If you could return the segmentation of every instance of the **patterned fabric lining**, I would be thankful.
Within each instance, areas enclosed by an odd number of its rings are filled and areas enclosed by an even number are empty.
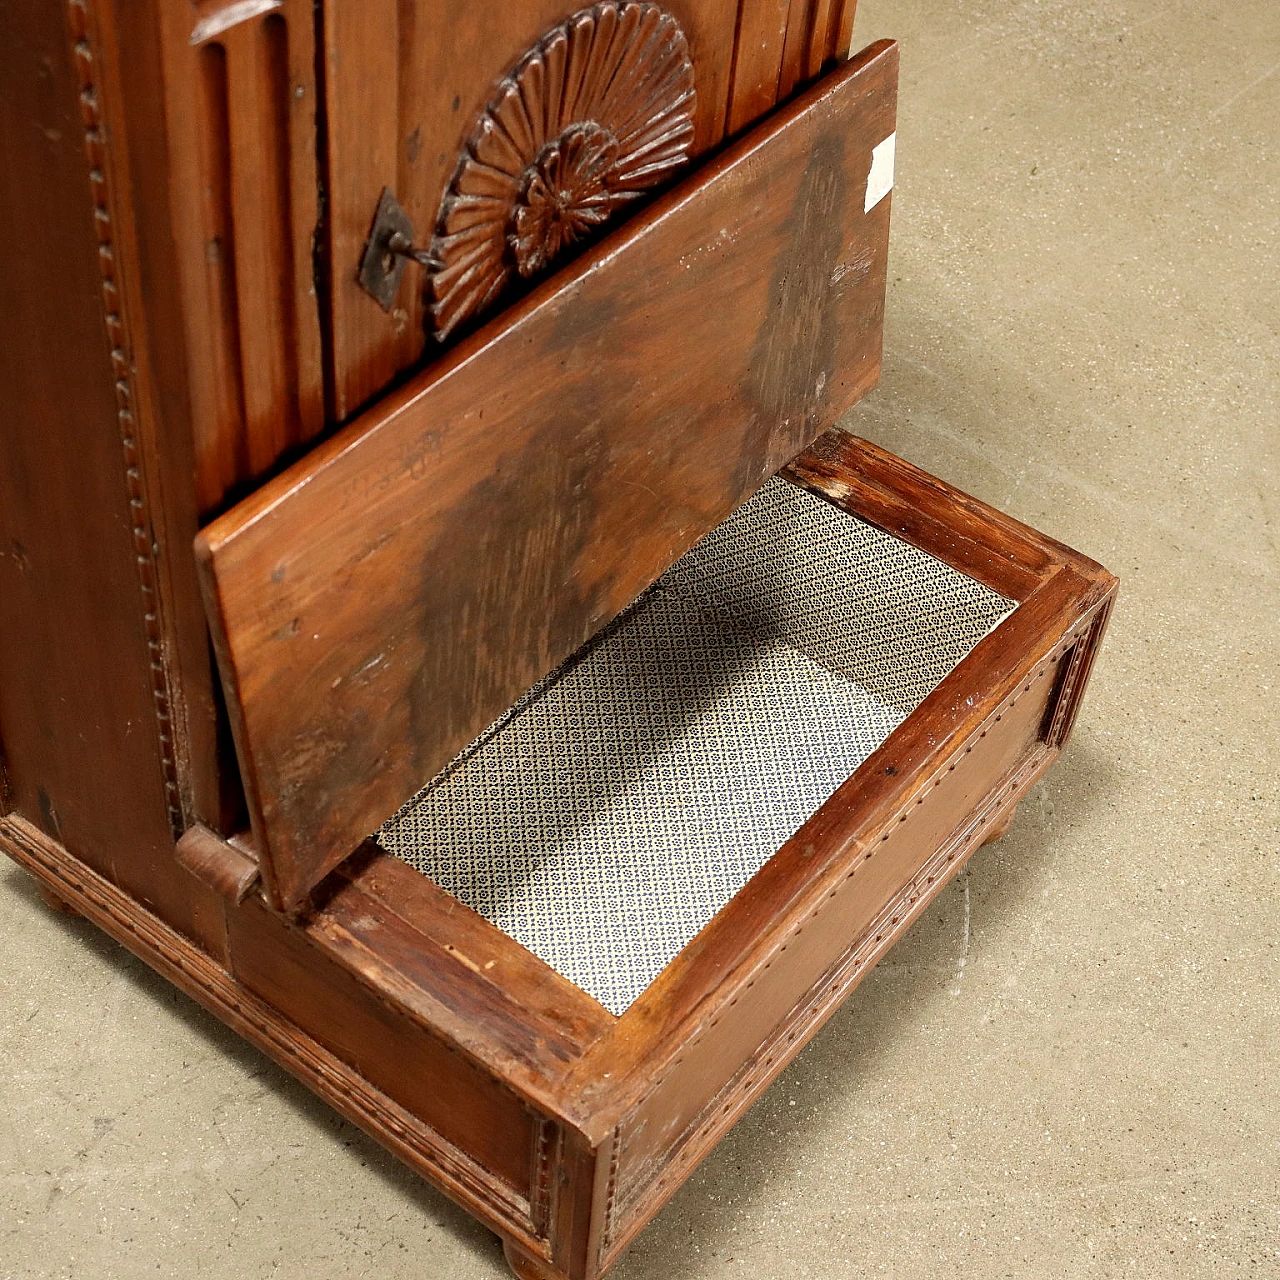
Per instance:
[[[379,831],[376,840],[535,953],[618,1015],[1013,605],[970,578],[777,478],[677,563],[621,620],[518,702]]]

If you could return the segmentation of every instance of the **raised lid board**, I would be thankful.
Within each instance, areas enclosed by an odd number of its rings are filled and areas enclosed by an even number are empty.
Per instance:
[[[864,208],[874,152],[894,131],[898,49],[886,42],[873,46],[787,106],[561,273],[201,533],[196,550],[267,890],[276,906],[290,907],[519,695],[563,660],[874,385],[879,372],[890,200]]]

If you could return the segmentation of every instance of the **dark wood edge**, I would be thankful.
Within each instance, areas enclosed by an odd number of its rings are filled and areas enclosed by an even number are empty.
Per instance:
[[[713,154],[706,162],[605,239],[463,341],[397,390],[380,399],[374,408],[310,452],[304,458],[204,528],[196,538],[197,558],[202,567],[201,577],[207,579],[210,554],[258,520],[371,432],[386,429],[407,406],[433,385],[462,371],[473,357],[490,345],[499,331],[522,324],[527,317],[551,301],[557,293],[590,274],[683,206],[699,200],[704,189],[756,152],[768,147],[775,138],[878,60],[897,61],[898,45],[883,39],[871,45],[767,117],[736,141]]]
[[[209,639],[225,694],[223,705],[231,731],[240,783],[245,799],[251,824],[264,811],[256,783],[258,771],[248,756],[250,739],[246,732],[241,713],[242,700],[237,670],[227,646],[224,627],[214,626],[208,629]],[[207,618],[221,618],[223,613],[219,582],[211,567],[211,552],[199,535],[194,548],[199,586]],[[284,898],[277,883],[274,868],[269,858],[259,858],[259,871],[265,897],[277,909],[284,909]],[[263,832],[255,827],[252,834],[255,845],[259,850],[267,847]]]
[[[1096,657],[1109,624],[1118,595],[1117,584],[1097,613],[1091,629],[1077,647],[1065,675],[1053,717],[1046,734],[1046,741],[1055,746],[1062,747],[1069,738],[1077,718]]]
[[[787,1014],[759,1050],[710,1101],[684,1133],[671,1142],[673,1157],[662,1172],[629,1201],[607,1200],[602,1233],[605,1242],[601,1270],[607,1269],[745,1112],[830,1019],[837,1009],[1002,823],[1060,753],[1043,744],[995,785],[974,813],[881,911]]]
[[[927,473],[870,442],[837,429],[825,435],[781,473],[789,480],[929,553],[1010,599],[1021,601],[1065,565],[1087,578],[1115,579],[1093,560]]]
[[[532,1205],[437,1132],[411,1114],[227,972],[200,949],[20,817],[0,817],[0,850],[33,874],[38,881],[256,1047],[474,1216],[536,1254],[545,1249]]]
[[[9,780],[3,731],[3,725],[0,725],[0,819],[8,814],[13,807],[12,790]]]

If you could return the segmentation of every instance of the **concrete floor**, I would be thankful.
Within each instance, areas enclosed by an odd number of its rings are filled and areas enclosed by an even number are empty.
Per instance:
[[[1189,0],[864,0],[859,43],[887,33],[903,39],[904,72],[885,384],[848,425],[1101,560],[1124,577],[1124,594],[1075,738],[1063,762],[1030,796],[1010,836],[982,853],[647,1231],[616,1270],[618,1280],[730,1280],[734,1277],[1046,1278],[1280,1276],[1280,952],[1277,948],[1280,581],[1280,3]],[[220,1026],[83,923],[50,917],[19,871],[0,869],[0,1276],[431,1277],[477,1280],[505,1275],[494,1239]]]

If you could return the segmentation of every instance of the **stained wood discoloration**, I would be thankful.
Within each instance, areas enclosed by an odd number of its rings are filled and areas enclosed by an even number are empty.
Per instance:
[[[838,357],[838,339],[855,348],[861,344],[839,329],[843,317],[831,301],[850,285],[842,253],[846,246],[841,222],[853,202],[845,154],[845,139],[834,129],[818,136],[795,194],[786,228],[785,247],[774,264],[765,319],[756,333],[744,390],[764,439],[753,443],[756,456],[746,461],[757,464],[760,455],[789,461],[822,430],[819,420],[824,410],[828,381],[845,378],[847,371]],[[875,309],[852,322],[865,330],[879,331],[883,310]]]
[[[442,522],[441,532],[421,557],[414,635],[421,640],[421,662],[408,688],[410,740],[419,754],[416,767],[424,778],[441,763],[432,744],[445,740],[462,743],[474,735],[479,720],[488,723],[511,705],[511,686],[530,687],[606,620],[615,589],[612,574],[593,581],[565,570],[589,560],[592,544],[608,514],[608,497],[594,480],[608,466],[607,417],[589,395],[571,395],[515,461],[481,478]],[[541,601],[541,607],[512,607],[515,602]],[[469,548],[465,556],[454,553],[459,545]]]

